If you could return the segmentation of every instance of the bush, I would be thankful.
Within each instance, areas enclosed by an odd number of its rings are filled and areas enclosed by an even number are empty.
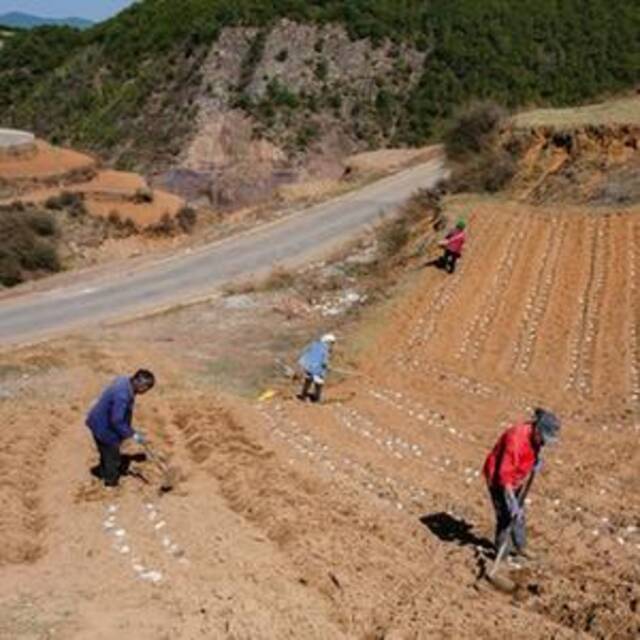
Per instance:
[[[462,160],[473,154],[479,153],[495,143],[498,134],[507,114],[501,106],[493,102],[482,102],[473,104],[459,112],[454,118],[452,123],[445,133],[444,142],[447,155],[453,160]]]
[[[267,86],[267,99],[270,104],[279,107],[285,107],[291,109],[296,109],[299,105],[300,102],[298,96],[290,90],[287,86],[283,84],[277,79],[272,79]]]
[[[79,203],[83,203],[83,197],[79,194],[66,191],[62,191],[58,196],[52,196],[45,201],[45,206],[47,209],[60,211],[75,206]]]
[[[317,138],[320,132],[317,126],[311,123],[307,123],[296,133],[295,143],[297,148],[301,150],[306,150],[311,143]]]
[[[482,153],[477,155],[453,169],[448,186],[453,193],[470,192],[485,192],[494,193],[504,189],[515,175],[517,168],[517,163],[514,157],[503,149],[489,149]]]
[[[139,229],[135,223],[131,218],[122,219],[121,215],[117,211],[113,210],[109,212],[107,219],[108,224],[112,226],[116,230],[120,236],[127,237],[139,233]]]
[[[81,200],[76,202],[73,206],[68,209],[69,216],[76,218],[80,218],[88,215],[88,211],[84,203],[85,202]]]
[[[51,244],[38,239],[33,239],[29,246],[24,252],[20,252],[20,260],[21,264],[25,269],[34,271],[39,270],[44,271],[55,272],[60,270],[60,264],[56,249]]]
[[[147,232],[153,235],[162,236],[170,236],[174,234],[176,230],[176,225],[174,219],[166,212],[159,221],[151,225],[146,228]]]
[[[197,211],[191,207],[186,206],[182,207],[176,216],[176,220],[180,229],[184,232],[188,233],[192,232],[197,222]]]
[[[139,204],[148,204],[154,202],[154,195],[153,190],[148,187],[137,188],[133,198],[134,203]]]
[[[323,58],[316,66],[314,72],[316,79],[320,81],[324,81],[327,79],[329,70],[328,62]]]
[[[7,287],[11,287],[21,283],[23,279],[22,271],[19,259],[14,253],[4,248],[0,247],[0,284]]]
[[[383,255],[388,258],[395,256],[408,244],[410,237],[410,233],[408,223],[404,216],[390,221],[383,225],[378,234],[378,239]]]
[[[56,234],[56,227],[54,219],[47,213],[32,209],[11,206],[0,208],[0,284],[7,286],[13,286],[23,281],[30,272],[44,271],[53,272],[60,270],[61,266],[54,241]]]
[[[76,218],[85,216],[88,212],[84,203],[84,196],[81,194],[71,192],[63,191],[59,195],[48,198],[45,202],[45,208],[54,211],[67,211],[71,216]]]
[[[459,112],[445,133],[444,142],[448,157],[456,162],[452,171],[449,186],[453,193],[466,192],[485,192],[494,193],[505,188],[518,170],[514,152],[500,146],[500,133],[507,114],[501,106],[493,102],[482,102],[473,104]]]
[[[36,211],[27,216],[27,223],[32,230],[39,236],[50,237],[54,236],[56,233],[56,225],[54,220],[50,215],[44,212]]]
[[[108,213],[107,219],[108,223],[116,227],[120,227],[122,223],[122,219],[120,215],[117,211],[113,210]]]
[[[281,266],[275,266],[263,282],[258,288],[263,291],[272,291],[290,288],[295,282],[295,274]]]

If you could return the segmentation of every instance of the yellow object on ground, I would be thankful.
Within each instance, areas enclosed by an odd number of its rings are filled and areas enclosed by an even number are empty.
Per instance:
[[[258,399],[261,402],[267,401],[272,399],[276,396],[278,392],[274,390],[267,390],[261,394]]]

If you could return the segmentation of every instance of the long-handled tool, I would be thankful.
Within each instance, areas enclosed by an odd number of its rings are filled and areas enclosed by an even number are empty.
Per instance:
[[[493,586],[502,591],[510,593],[516,590],[517,586],[513,581],[506,577],[497,575],[498,570],[507,553],[510,546],[511,533],[515,524],[515,519],[513,519],[506,530],[504,541],[498,550],[496,557],[492,566],[486,574],[486,578]],[[532,471],[523,490],[518,499],[519,504],[522,509],[528,493],[533,483],[535,476],[535,471]]]
[[[352,376],[357,377],[364,378],[371,381],[371,378],[365,374],[351,369],[346,369],[335,367],[331,367],[332,372],[348,376]]]
[[[177,476],[176,470],[168,466],[150,446],[147,442],[142,445],[148,458],[158,467],[162,474],[162,479],[160,488],[160,492],[165,493],[171,491],[174,487],[176,482]]]

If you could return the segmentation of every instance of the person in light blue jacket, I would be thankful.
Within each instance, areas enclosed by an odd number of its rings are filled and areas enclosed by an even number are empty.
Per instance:
[[[297,397],[303,401],[309,399],[313,402],[320,402],[324,385],[325,384],[331,352],[336,340],[335,334],[327,333],[319,340],[314,342],[307,346],[300,357],[299,362],[304,374],[303,386],[301,392]],[[309,393],[313,384],[314,389],[313,393]]]
[[[121,442],[132,437],[137,444],[145,444],[144,436],[131,426],[135,395],[143,395],[155,385],[155,375],[149,370],[139,370],[131,377],[122,376],[117,378],[103,392],[88,414],[86,424],[93,436],[100,458],[99,464],[92,469],[92,474],[101,479],[106,486],[117,486],[121,475],[127,472],[127,461],[120,452]]]

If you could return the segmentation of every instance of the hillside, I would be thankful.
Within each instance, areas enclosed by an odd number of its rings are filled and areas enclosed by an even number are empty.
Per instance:
[[[73,17],[59,19],[36,16],[31,14],[20,12],[10,12],[0,15],[0,25],[13,28],[26,29],[31,29],[43,26],[67,26],[79,29],[85,29],[90,27],[94,24],[89,20]]]
[[[256,268],[227,242],[219,244],[219,261],[197,248],[189,258],[211,266],[209,273],[184,267],[181,244],[157,265],[162,282],[150,281],[143,262],[114,264],[86,279],[76,272],[20,295],[45,311],[38,322],[79,309],[78,320],[109,304],[107,288],[126,301],[132,280],[151,282],[148,292],[165,291],[176,272],[187,296],[204,273],[209,298],[89,329],[67,323],[72,335],[13,349],[3,344],[0,378],[0,640],[79,639],[192,640],[196,638],[260,639],[635,640],[640,637],[640,283],[640,94],[581,107],[535,110],[512,118],[493,103],[480,102],[456,117],[443,139],[453,163],[497,173],[493,159],[507,155],[514,169],[505,181],[480,194],[422,190],[395,215],[331,257],[216,290],[215,269]],[[379,81],[388,81],[391,50],[402,45],[402,56],[431,56],[417,43],[352,39],[344,26],[281,19],[262,37],[257,26],[230,26],[202,50],[189,119],[162,98],[180,99],[184,78],[175,78],[176,94],[151,92],[108,148],[116,159],[146,163],[158,157],[195,179],[210,174],[218,179],[283,178],[303,152],[288,150],[288,135],[304,124],[294,100],[316,86],[298,62],[330,50],[326,70],[350,104]],[[72,226],[85,237],[115,233],[82,209],[137,193],[141,178],[104,170],[76,151],[56,149],[24,133],[4,132],[15,143],[5,150],[4,171],[9,198],[52,178],[69,190],[45,210],[13,202],[0,229],[1,241],[14,233],[17,266],[29,272],[60,269],[50,248]],[[486,455],[506,426],[527,419],[536,405],[553,410],[563,421],[559,442],[544,449],[544,464],[525,503],[533,559],[507,559],[498,574],[513,580],[514,594],[498,593],[483,576],[493,562],[493,512],[481,469]],[[159,384],[136,402],[134,423],[171,470],[177,486],[159,496],[163,473],[131,440],[124,446],[131,467],[117,489],[105,489],[89,471],[98,459],[90,433],[82,425],[99,392],[114,376],[133,372],[139,366],[152,367]],[[338,335],[322,403],[300,403],[293,368],[305,344],[328,330]],[[78,51],[70,62],[63,48],[39,49],[58,57],[56,82],[74,87],[70,70],[104,63],[108,39],[86,51],[86,37],[71,30],[42,30],[42,38],[63,38]],[[165,54],[156,48],[158,63],[129,69],[130,84],[113,85],[114,66],[93,75],[95,101],[112,94],[112,116],[144,73],[156,74]],[[307,163],[329,155],[331,133],[340,144],[365,145],[349,132],[355,118],[340,119],[319,106],[324,124],[307,152]],[[438,239],[460,217],[467,221],[468,241],[455,274],[437,268]],[[389,203],[389,180],[375,194],[352,193],[343,200],[348,208]],[[69,137],[77,130],[62,105],[52,102],[39,119],[67,122]],[[333,227],[307,210],[294,221],[325,234]],[[236,239],[259,244],[261,252],[283,247],[259,231]],[[55,88],[43,55],[35,98]],[[4,292],[1,313],[19,318],[21,305]],[[351,159],[348,181],[380,152]],[[278,86],[268,88],[272,57],[280,58]],[[269,124],[259,98],[271,94],[276,106]],[[171,117],[186,127],[178,136],[159,126]],[[417,88],[422,80],[417,73],[404,81]],[[88,174],[68,184],[68,172]],[[241,103],[235,82],[244,76]],[[323,33],[321,52],[312,44]]]
[[[495,103],[477,103],[460,112],[444,138],[452,172],[449,186],[454,193],[480,191],[492,193],[502,191],[519,200],[537,204],[559,203],[624,206],[640,202],[640,95],[636,94],[575,108],[534,110],[510,117]]]
[[[524,6],[516,0],[409,2],[348,0],[308,3],[291,0],[262,1],[196,0],[145,0],[109,21],[82,33],[68,29],[41,29],[14,37],[0,55],[0,119],[5,125],[29,129],[50,140],[99,152],[123,169],[155,170],[175,183],[175,169],[186,170],[216,205],[254,197],[280,183],[295,179],[300,171],[339,172],[335,160],[346,153],[394,145],[416,145],[434,137],[456,106],[475,97],[492,97],[513,108],[524,104],[571,105],[600,94],[630,87],[640,80],[640,6],[632,0],[619,0],[614,13],[605,0],[578,1],[537,0]]]
[[[4,354],[0,375],[0,453],[0,497],[0,607],[6,639],[54,637],[60,639],[133,637],[137,640],[212,638],[407,639],[637,640],[640,632],[639,412],[640,388],[639,208],[535,205],[467,194],[440,202],[448,219],[467,219],[470,241],[455,275],[425,266],[433,242],[431,194],[416,198],[395,221],[410,224],[410,238],[394,225],[377,239],[380,256],[370,238],[344,256],[273,278],[267,287],[98,328]],[[553,410],[564,420],[560,442],[544,451],[545,464],[528,499],[529,543],[538,560],[505,562],[499,571],[517,585],[511,596],[497,592],[481,575],[492,564],[493,517],[481,469],[486,454],[509,422],[526,419],[539,404]],[[97,459],[89,433],[80,426],[100,389],[114,376],[138,366],[149,362],[158,378],[157,388],[136,402],[135,422],[180,478],[175,490],[158,497],[161,474],[131,443],[132,472],[115,492],[103,489],[89,471]],[[329,329],[339,336],[322,404],[302,403],[294,396],[301,388],[280,374],[311,338]],[[360,304],[377,287],[382,304]],[[363,288],[367,269],[383,279]],[[386,279],[395,275],[403,281],[398,289]]]

